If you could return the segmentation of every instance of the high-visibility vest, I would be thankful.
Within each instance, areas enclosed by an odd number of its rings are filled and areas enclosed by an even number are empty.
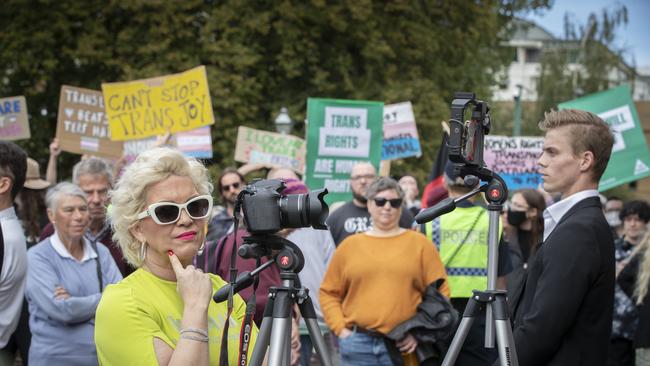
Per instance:
[[[452,298],[469,298],[472,294],[472,290],[487,290],[487,270],[488,248],[489,216],[485,208],[478,206],[464,208],[460,207],[425,224],[425,234],[437,246],[442,261],[446,268],[450,290]],[[501,228],[499,228],[499,238],[501,235]]]

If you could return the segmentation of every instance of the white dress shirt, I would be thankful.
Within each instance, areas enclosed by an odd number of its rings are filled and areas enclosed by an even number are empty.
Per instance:
[[[18,219],[13,206],[1,211],[0,212],[0,223],[4,240],[4,254],[2,270],[0,274],[0,349],[5,347],[10,337],[17,327],[23,302],[26,279],[27,262],[26,253],[27,248],[26,241],[21,223]]]
[[[543,240],[545,241],[565,214],[577,203],[589,197],[598,197],[598,190],[585,190],[573,194],[548,207],[543,213],[544,223],[544,231]]]

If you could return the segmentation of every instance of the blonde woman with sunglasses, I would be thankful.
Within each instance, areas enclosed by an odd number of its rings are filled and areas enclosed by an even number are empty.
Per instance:
[[[392,365],[396,353],[405,355],[406,364],[417,363],[414,352],[418,346],[418,341],[413,335],[407,334],[396,342],[388,343],[385,338],[388,333],[402,323],[414,317],[427,287],[440,279],[444,281],[439,290],[445,296],[449,296],[449,288],[446,282],[446,273],[435,246],[423,235],[418,232],[401,228],[399,222],[403,206],[404,193],[396,181],[390,178],[382,177],[371,183],[366,193],[373,228],[364,233],[355,234],[344,239],[334,253],[320,288],[320,301],[325,320],[329,327],[339,338],[339,347],[342,365]]]
[[[241,326],[245,311],[245,304],[239,296],[235,296],[233,311],[229,315],[226,303],[217,304],[212,299],[212,294],[226,283],[218,276],[204,273],[192,265],[192,258],[204,248],[206,225],[212,210],[212,185],[209,181],[207,169],[195,159],[185,157],[178,151],[168,148],[155,148],[141,154],[125,171],[111,194],[112,204],[111,216],[115,240],[121,248],[126,258],[137,270],[118,284],[107,288],[97,310],[95,337],[99,362],[103,365],[218,365],[221,354],[220,347],[225,325],[228,318],[228,364],[237,364]],[[249,353],[253,347],[257,331],[253,325]]]

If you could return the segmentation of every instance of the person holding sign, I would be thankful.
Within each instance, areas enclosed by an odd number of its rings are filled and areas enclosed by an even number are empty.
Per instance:
[[[345,238],[353,234],[365,232],[372,229],[372,220],[367,208],[366,189],[376,178],[376,171],[374,166],[369,163],[357,163],[352,168],[350,178],[350,186],[352,191],[353,197],[352,201],[347,202],[330,214],[327,220],[327,224],[337,247]],[[413,217],[408,210],[401,210],[401,214],[399,222],[399,226],[403,228],[411,228],[413,221]]]
[[[520,365],[606,365],[612,323],[615,271],[613,236],[605,219],[597,190],[599,181],[607,166],[615,140],[607,124],[599,117],[589,112],[569,109],[547,113],[540,126],[545,133],[543,152],[538,162],[545,192],[561,193],[562,199],[544,210],[544,230],[543,241],[531,263],[521,303],[521,321],[515,324],[513,334]]]
[[[138,269],[123,281],[106,289],[97,310],[95,339],[99,361],[103,365],[124,365],[136,363],[140,365],[219,365],[220,346],[226,320],[230,325],[228,329],[228,364],[239,364],[237,355],[240,336],[250,339],[249,356],[252,351],[258,329],[253,325],[249,332],[240,333],[246,305],[239,295],[235,295],[232,315],[228,313],[226,301],[218,304],[211,300],[213,292],[227,284],[220,277],[197,270],[191,263],[194,256],[204,248],[204,229],[212,208],[211,185],[207,169],[194,158],[186,158],[179,151],[168,148],[156,148],[144,152],[127,168],[111,193],[113,206],[111,216],[116,238],[128,261]]]

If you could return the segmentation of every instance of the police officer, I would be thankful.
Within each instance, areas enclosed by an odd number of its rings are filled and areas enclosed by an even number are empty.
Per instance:
[[[473,290],[487,290],[488,235],[489,229],[489,217],[487,209],[476,202],[465,200],[457,204],[455,210],[422,225],[421,230],[437,247],[447,272],[449,286],[451,291],[450,300],[455,309],[462,315]],[[488,349],[484,348],[485,312],[475,319],[456,362],[456,366],[475,365],[490,365],[498,356],[496,348]],[[473,188],[465,186],[463,180],[454,173],[453,164],[448,161],[444,173],[444,183],[450,197],[455,198],[469,192]],[[499,245],[499,255],[497,277],[497,289],[506,289],[506,274],[512,270],[507,246],[502,240]],[[498,234],[501,238],[501,227]]]

